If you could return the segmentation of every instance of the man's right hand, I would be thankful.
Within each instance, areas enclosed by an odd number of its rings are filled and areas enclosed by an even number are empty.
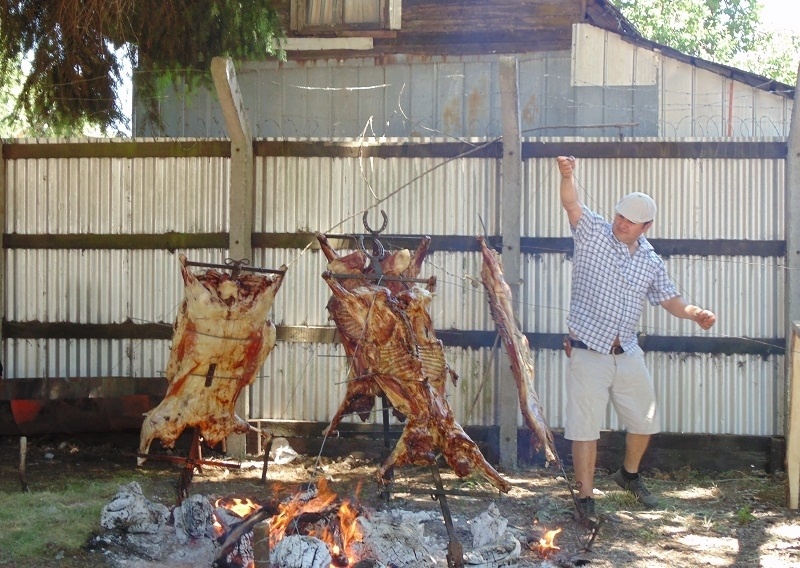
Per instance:
[[[556,158],[561,175],[560,188],[560,197],[562,205],[568,215],[568,219],[571,227],[576,227],[583,213],[583,208],[580,202],[573,174],[576,161],[574,157],[560,156]]]
[[[574,157],[570,156],[558,156],[557,159],[559,170],[563,178],[568,179],[572,177],[574,170],[576,161]]]

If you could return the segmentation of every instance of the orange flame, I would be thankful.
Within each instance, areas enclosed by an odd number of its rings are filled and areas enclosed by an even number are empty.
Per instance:
[[[225,508],[241,518],[245,518],[254,512],[259,506],[251,500],[246,498],[244,499],[229,497],[215,499],[214,508]],[[215,537],[220,537],[226,531],[220,522],[216,513],[213,513],[213,528]]]
[[[546,557],[561,549],[555,545],[555,537],[562,531],[561,527],[555,530],[546,531],[543,537],[539,540],[539,544],[536,547],[536,551],[544,558],[548,558]]]
[[[285,535],[291,522],[304,513],[312,513],[323,512],[331,507],[337,499],[337,495],[328,487],[326,480],[320,479],[317,485],[317,495],[311,499],[303,502],[297,494],[290,501],[279,505],[279,513],[272,518],[270,525],[270,548],[274,547]],[[358,515],[356,507],[348,500],[344,500],[337,511],[338,530],[334,531],[328,525],[322,531],[309,530],[307,534],[318,538],[327,544],[333,556],[347,554],[352,542],[360,540],[362,536],[355,521]]]
[[[279,512],[270,519],[270,548],[274,548],[284,537],[292,522],[296,521],[301,515],[311,513],[324,513],[334,505],[338,497],[329,487],[326,479],[320,479],[317,484],[317,494],[312,498],[304,501],[297,492],[292,499],[278,506]],[[346,499],[341,504],[336,514],[337,522],[333,527],[327,525],[321,530],[305,527],[306,535],[315,537],[325,542],[334,557],[347,556],[348,564],[354,564],[354,558],[349,554],[352,543],[362,540],[362,535],[356,522],[358,511],[356,506]],[[244,519],[260,507],[250,499],[222,498],[215,501],[215,507],[222,507],[231,511]],[[218,536],[225,531],[220,523],[215,520],[214,529]],[[361,490],[359,484],[356,494]]]
[[[217,499],[214,504],[215,507],[221,507],[231,511],[240,517],[245,518],[254,512],[254,511],[260,507],[254,502],[248,498],[242,499],[240,498],[226,497]]]

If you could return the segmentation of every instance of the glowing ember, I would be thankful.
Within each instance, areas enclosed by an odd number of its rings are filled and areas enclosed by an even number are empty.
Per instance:
[[[256,510],[259,506],[251,500],[246,498],[244,499],[228,497],[229,498],[222,498],[218,499],[214,502],[215,507],[221,507],[233,512],[241,518],[245,518]]]

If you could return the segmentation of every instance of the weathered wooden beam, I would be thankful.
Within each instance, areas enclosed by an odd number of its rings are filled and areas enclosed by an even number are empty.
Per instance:
[[[114,141],[55,143],[40,144],[32,143],[14,143],[2,145],[2,157],[9,160],[24,159],[94,158],[168,158],[215,157],[226,158],[230,157],[230,144],[226,140],[185,140],[183,141],[153,141],[119,142]]]
[[[173,233],[151,234],[30,234],[6,233],[3,237],[3,248],[28,250],[33,249],[66,250],[72,249],[85,250],[166,250],[170,251],[192,249],[229,249],[228,233]]]
[[[784,407],[785,411],[784,432],[788,433],[790,449],[787,453],[787,471],[789,475],[789,507],[795,510],[798,506],[798,476],[800,472],[800,359],[797,355],[800,348],[798,341],[798,322],[800,322],[800,106],[796,100],[793,106],[787,148],[785,194],[785,226],[786,242],[785,299],[786,345],[789,356],[785,358],[786,371]],[[795,87],[800,89],[800,73]]]
[[[164,377],[65,377],[63,378],[17,378],[0,381],[0,400],[76,400],[96,398],[115,398],[133,395],[143,395],[162,396],[166,393],[168,382]]]
[[[258,140],[253,143],[255,155],[259,157],[315,157],[348,158],[451,158],[463,156],[474,158],[491,158],[496,159],[502,157],[502,144],[498,141],[488,141],[484,143],[449,142],[425,143],[408,143],[404,142],[390,143],[357,142],[293,141],[276,141]]]
[[[520,263],[521,213],[520,209],[522,186],[521,123],[519,103],[518,64],[516,57],[505,56],[500,58],[499,75],[502,115],[503,139],[501,218],[500,222],[503,243],[501,256],[504,278],[511,291],[511,301],[515,315],[519,315],[520,297]],[[519,392],[512,372],[508,353],[504,352],[497,413],[500,429],[500,464],[508,468],[517,468],[517,419],[519,404]]]
[[[575,155],[584,158],[651,158],[674,159],[785,159],[787,155],[787,145],[782,142],[749,142],[745,143],[733,142],[631,142],[624,141],[614,142],[558,142],[550,143],[530,141],[523,143],[523,155],[525,159],[552,157],[560,155]]]
[[[99,324],[87,323],[23,321],[3,321],[2,332],[6,339],[28,339],[51,340],[56,339],[147,340],[170,340],[173,333],[173,325],[166,323],[138,323],[130,322]],[[646,351],[675,353],[730,355],[756,355],[764,358],[785,353],[785,339],[781,337],[756,337],[664,336],[644,335],[639,338],[639,344]],[[294,326],[276,325],[277,340],[281,342],[308,343],[335,343],[340,342],[334,326]],[[491,348],[495,343],[496,331],[440,329],[435,332],[445,346],[473,349]],[[555,333],[525,333],[531,349],[561,349],[563,334]]]
[[[786,358],[789,362],[789,386],[787,399],[790,398],[788,417],[787,440],[786,467],[788,482],[788,499],[787,508],[792,509],[798,509],[798,498],[800,486],[800,355],[800,321],[794,321],[792,325],[792,336],[790,342],[790,355]]]
[[[6,180],[6,160],[0,158],[0,222],[4,227],[10,225],[6,221],[6,197],[7,193]],[[6,283],[6,268],[5,264],[6,254],[0,254],[0,298],[6,299],[5,281]],[[0,305],[0,321],[5,320],[5,312],[4,307],[6,302],[4,300]],[[0,139],[0,156],[4,154],[5,146]],[[0,330],[0,346],[2,346],[4,338],[2,334],[2,330]],[[5,247],[5,235],[3,235],[2,246]],[[2,372],[0,372],[0,382],[2,379]]]
[[[233,63],[230,58],[214,57],[210,68],[231,142],[229,217],[230,236],[229,253],[234,260],[253,259],[253,251],[251,239],[254,223],[254,166],[252,136],[245,105],[238,83]],[[227,441],[227,449],[233,456],[242,456],[246,454],[246,437],[237,434],[229,437]],[[247,418],[249,389],[243,389],[235,404],[235,411],[240,417]]]

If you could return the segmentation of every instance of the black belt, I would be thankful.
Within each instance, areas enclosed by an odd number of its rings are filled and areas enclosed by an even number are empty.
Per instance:
[[[570,343],[572,347],[582,349],[597,351],[590,348],[583,342],[579,340],[573,338],[569,338]],[[624,349],[620,346],[612,346],[609,352],[609,354],[619,355],[624,353]]]

